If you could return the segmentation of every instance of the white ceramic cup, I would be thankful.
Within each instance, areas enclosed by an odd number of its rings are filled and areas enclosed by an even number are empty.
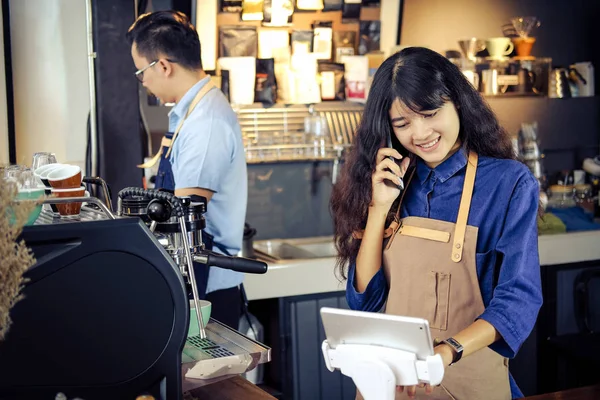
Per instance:
[[[39,183],[43,186],[49,188],[51,187],[47,179],[48,179],[48,174],[54,170],[59,168],[63,166],[63,164],[56,163],[54,164],[49,164],[42,166],[38,168],[34,171],[34,175],[37,179],[38,177]]]
[[[486,40],[486,48],[491,58],[501,58],[510,54],[514,50],[514,45],[509,37],[497,37],[495,38],[491,38]]]

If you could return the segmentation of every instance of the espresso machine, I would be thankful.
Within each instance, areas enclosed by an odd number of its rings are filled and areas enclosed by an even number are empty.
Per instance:
[[[150,395],[156,399],[181,400],[185,391],[252,370],[258,365],[270,361],[271,349],[214,320],[202,321],[192,262],[249,273],[266,273],[267,265],[259,261],[222,255],[206,250],[202,240],[207,202],[203,197],[179,197],[164,191],[127,188],[119,193],[117,215],[95,197],[47,199],[46,203],[85,202],[79,217],[63,218],[43,211],[35,225],[25,227],[21,236],[36,257],[36,264],[26,272],[22,299],[11,310],[12,325],[4,341],[0,343],[0,399],[30,399],[79,398],[87,400],[102,399],[135,399],[139,396]],[[195,305],[201,332],[196,336],[188,336],[191,303]]]

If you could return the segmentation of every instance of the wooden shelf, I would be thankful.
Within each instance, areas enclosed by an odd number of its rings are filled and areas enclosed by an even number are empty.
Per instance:
[[[299,11],[295,11],[292,17],[292,26],[288,27],[262,27],[262,21],[241,21],[241,14],[237,13],[219,13],[217,16],[217,27],[228,25],[237,25],[254,26],[266,29],[279,29],[291,31],[294,30],[311,30],[311,24],[315,21],[333,21],[333,31],[356,31],[358,34],[359,26],[359,22],[347,23],[342,23],[342,11],[323,12],[319,11],[311,12]],[[360,21],[380,20],[380,7],[361,7]]]

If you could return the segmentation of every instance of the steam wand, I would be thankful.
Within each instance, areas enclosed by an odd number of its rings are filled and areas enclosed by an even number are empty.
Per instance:
[[[199,302],[199,296],[196,283],[195,274],[193,268],[193,261],[191,253],[186,225],[185,217],[181,216],[178,219],[182,235],[181,235],[185,252],[186,260],[187,275],[189,278],[192,289],[194,301],[199,327],[199,334],[201,339],[206,339],[205,327],[208,321],[204,322]]]

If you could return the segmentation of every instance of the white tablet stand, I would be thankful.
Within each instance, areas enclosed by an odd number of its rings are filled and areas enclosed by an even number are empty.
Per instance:
[[[440,355],[429,356],[424,360],[418,360],[414,353],[382,346],[359,344],[340,344],[333,350],[326,339],[321,346],[327,368],[332,372],[337,368],[343,374],[352,378],[365,400],[394,400],[395,396],[396,385],[409,386],[425,383],[432,385],[437,385],[441,383],[444,373],[443,361]]]
[[[337,368],[343,374],[352,378],[365,400],[394,400],[397,386],[411,386],[425,383],[433,386],[440,384],[444,375],[444,365],[440,354],[435,356],[428,321],[425,319],[369,312],[323,307],[321,313],[326,339],[321,346],[327,368],[332,372]]]

